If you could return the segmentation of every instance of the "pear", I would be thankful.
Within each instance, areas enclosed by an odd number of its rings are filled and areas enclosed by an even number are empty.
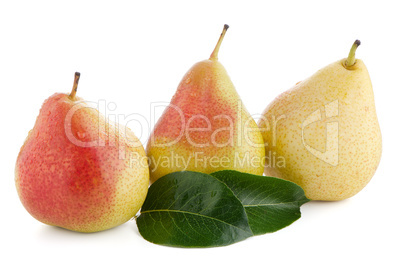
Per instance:
[[[209,59],[197,63],[190,68],[179,84],[177,90],[170,103],[154,127],[147,144],[147,154],[149,158],[151,182],[169,173],[184,170],[208,173],[226,169],[235,170],[253,174],[262,175],[264,170],[264,149],[263,140],[256,123],[245,108],[234,86],[222,64],[218,60],[218,54],[222,41],[229,26],[225,25],[217,44]]]
[[[34,218],[46,224],[81,232],[95,232],[111,228],[126,222],[136,214],[144,202],[149,187],[149,170],[146,155],[144,149],[139,141],[129,129],[113,123],[108,123],[103,115],[76,96],[76,92],[80,74],[75,72],[73,88],[71,94],[56,93],[45,101],[40,111],[33,129],[29,133],[18,155],[15,171],[15,181],[18,194],[23,205]]]
[[[267,162],[265,170],[266,175],[282,178],[296,183],[303,188],[308,198],[312,200],[334,201],[341,200],[351,197],[363,189],[371,179],[375,172],[380,161],[382,146],[381,134],[375,107],[373,90],[368,71],[362,61],[355,58],[355,52],[361,41],[356,40],[351,49],[348,57],[333,63],[323,68],[307,79],[298,83],[294,87],[278,96],[275,100],[268,105],[258,123],[263,135],[266,146],[267,158],[282,158],[285,163],[281,165]]]

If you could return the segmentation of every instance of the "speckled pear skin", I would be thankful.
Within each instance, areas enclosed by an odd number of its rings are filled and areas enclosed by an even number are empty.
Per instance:
[[[57,93],[45,101],[38,116],[34,127],[30,132],[21,149],[16,162],[15,179],[18,194],[23,205],[32,216],[43,223],[81,232],[94,232],[112,228],[129,220],[137,213],[145,199],[149,183],[149,171],[146,159],[139,163],[139,158],[146,158],[145,152],[138,140],[130,130],[114,124],[108,124],[103,116],[96,110],[92,108],[83,108],[75,110],[70,120],[66,118],[73,107],[89,107],[79,98],[72,100],[65,94]],[[97,145],[87,145],[93,141],[98,141]],[[65,130],[70,127],[71,131]]]
[[[376,113],[373,90],[368,71],[362,61],[357,59],[355,64],[350,67],[344,67],[344,59],[327,66],[317,72],[309,78],[297,84],[289,90],[283,93],[267,106],[263,113],[265,120],[261,119],[258,124],[261,130],[266,146],[266,153],[278,157],[283,156],[286,162],[286,167],[278,167],[274,165],[266,165],[265,174],[289,180],[301,186],[309,199],[314,200],[332,201],[341,200],[351,197],[363,189],[371,179],[379,165],[382,149],[381,133]],[[322,120],[306,125],[305,121],[315,115],[320,113]],[[337,132],[327,143],[330,127]],[[277,121],[275,130],[272,128],[275,117]],[[315,155],[311,148],[318,150]],[[327,153],[326,157],[318,156]],[[266,131],[268,123],[271,127]],[[310,151],[305,147],[310,146]]]
[[[185,75],[181,81],[171,101],[171,107],[167,108],[156,124],[147,144],[147,154],[150,159],[150,174],[152,182],[169,173],[184,170],[208,173],[226,169],[235,170],[253,174],[262,175],[264,170],[264,157],[265,151],[262,137],[257,125],[243,105],[235,88],[222,64],[215,59],[209,59],[195,64]],[[202,131],[198,130],[194,131],[193,128],[207,128],[208,130]],[[245,127],[251,130],[245,133]]]

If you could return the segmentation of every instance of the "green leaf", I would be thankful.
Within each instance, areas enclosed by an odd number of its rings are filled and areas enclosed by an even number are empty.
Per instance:
[[[186,171],[171,173],[157,180],[150,188],[146,199],[142,207],[140,215],[137,219],[137,224],[140,234],[147,240],[154,243],[168,246],[191,247],[204,247],[225,246],[245,239],[253,235],[248,224],[247,215],[241,203],[228,187],[217,179],[207,174]]]
[[[289,225],[301,217],[300,206],[310,200],[305,197],[303,189],[294,183],[284,180],[278,178],[248,174],[230,170],[224,170],[210,174],[217,178],[228,186],[242,203],[246,211],[250,227],[254,235],[259,235],[279,230]]]

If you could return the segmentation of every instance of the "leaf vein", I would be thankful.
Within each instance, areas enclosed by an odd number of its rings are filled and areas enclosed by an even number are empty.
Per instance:
[[[176,210],[162,209],[160,210],[156,210],[144,211],[140,214],[156,212],[173,212],[182,213],[190,215],[194,215],[199,216],[223,223],[238,229],[243,231],[246,232],[247,232],[246,230],[235,225],[229,223],[225,221],[217,219],[217,218],[212,217],[200,214],[188,212],[186,211]],[[170,214],[169,215],[171,218]]]

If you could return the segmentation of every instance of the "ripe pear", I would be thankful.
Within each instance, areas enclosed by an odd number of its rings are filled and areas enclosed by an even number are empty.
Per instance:
[[[355,52],[360,43],[358,39],[353,45],[347,58],[335,62],[323,68],[307,79],[298,83],[294,87],[280,95],[266,107],[258,124],[262,132],[266,148],[267,157],[282,158],[286,163],[282,165],[275,165],[268,162],[265,169],[265,175],[282,178],[296,183],[303,188],[308,198],[312,200],[334,201],[349,198],[363,189],[368,183],[374,174],[380,161],[382,146],[380,127],[377,118],[374,100],[374,96],[369,74],[362,60],[355,59]]]
[[[126,222],[136,214],[144,202],[149,187],[149,170],[144,149],[139,141],[129,129],[114,123],[108,123],[103,115],[76,96],[76,92],[80,75],[76,72],[73,87],[71,94],[56,93],[44,102],[33,129],[29,133],[18,155],[15,171],[15,181],[19,197],[26,210],[36,219],[46,224],[81,232],[95,232],[111,228]]]
[[[229,25],[225,25],[222,33],[216,46],[209,59],[197,63],[190,68],[179,84],[177,90],[170,103],[156,124],[147,144],[147,154],[150,160],[150,174],[152,182],[169,173],[184,170],[208,173],[226,169],[235,170],[253,174],[262,175],[264,170],[264,149],[263,140],[256,123],[245,108],[234,86],[222,64],[218,60],[218,52]]]

